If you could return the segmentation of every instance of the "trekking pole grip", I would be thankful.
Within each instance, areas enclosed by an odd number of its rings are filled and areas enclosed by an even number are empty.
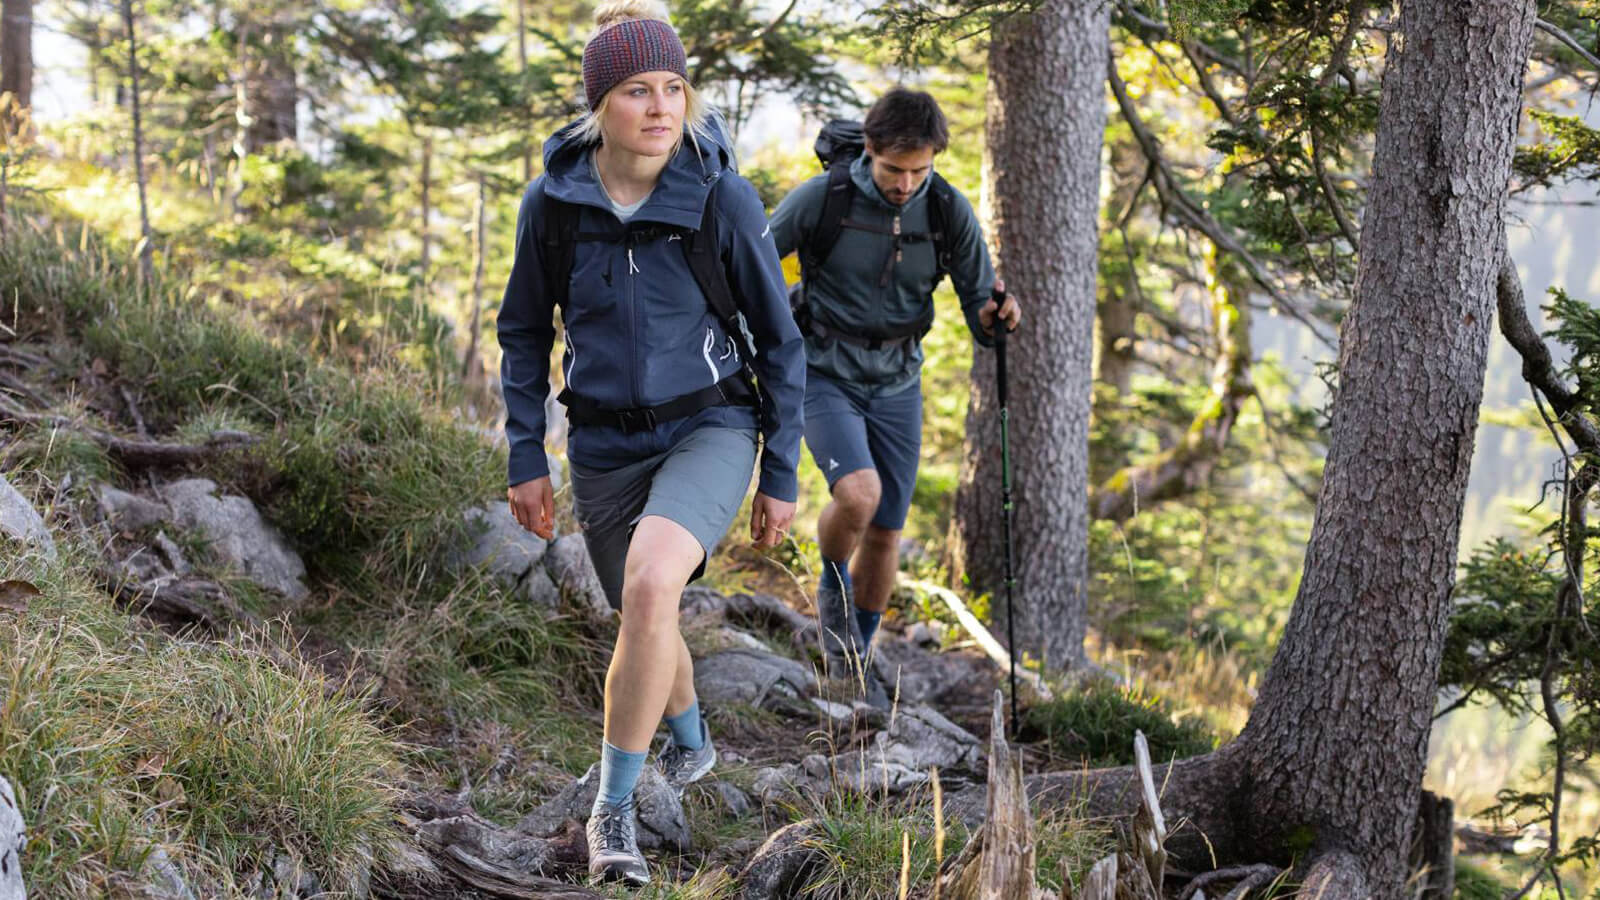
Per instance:
[[[993,339],[997,365],[997,390],[999,406],[1004,409],[1007,404],[1006,358],[1007,330],[1004,320],[1000,317],[1000,310],[1005,305],[1006,293],[1002,290],[994,290],[991,295],[996,305]]]

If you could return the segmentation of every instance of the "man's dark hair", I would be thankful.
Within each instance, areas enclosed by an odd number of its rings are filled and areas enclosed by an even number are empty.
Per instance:
[[[929,93],[896,87],[879,98],[868,111],[863,123],[863,132],[869,143],[881,152],[901,152],[929,147],[937,154],[946,149],[949,139],[948,124],[936,100]]]

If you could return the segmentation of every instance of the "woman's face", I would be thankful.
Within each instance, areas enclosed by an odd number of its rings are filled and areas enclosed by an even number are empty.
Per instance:
[[[660,157],[672,153],[679,141],[687,104],[686,86],[682,77],[672,72],[659,71],[642,73],[631,77],[612,88],[608,95],[601,123],[604,140],[613,149],[648,157]]]

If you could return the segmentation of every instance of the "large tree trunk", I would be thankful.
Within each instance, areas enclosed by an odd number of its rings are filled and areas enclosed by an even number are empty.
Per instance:
[[[1457,558],[1459,530],[1480,405],[1495,297],[1497,249],[1536,4],[1530,0],[1407,0],[1383,79],[1373,182],[1363,226],[1357,295],[1343,326],[1328,462],[1297,600],[1241,742],[1249,757],[1252,821],[1278,839],[1297,829],[1318,849],[1348,849],[1365,865],[1368,883],[1378,897],[1398,894],[1416,811]]]
[[[1195,836],[1177,854],[1191,865],[1299,858],[1306,866],[1304,885],[1321,885],[1329,897],[1403,897],[1456,563],[1458,538],[1485,370],[1501,229],[1522,84],[1535,14],[1534,0],[1406,0],[1383,81],[1372,187],[1366,210],[1356,297],[1343,325],[1328,461],[1299,594],[1250,719],[1238,739],[1214,754],[1181,762],[1162,775],[1172,818],[1190,820]],[[1126,811],[1127,770],[1051,774],[1029,778],[1029,794],[1041,802],[1063,803],[1086,797],[1092,814]],[[972,799],[958,796],[951,805],[966,814]]]
[[[143,149],[142,114],[139,81],[139,65],[137,57],[136,19],[131,0],[121,0],[121,10],[128,42],[129,72],[133,134],[133,155],[139,201],[141,236],[139,257],[141,282],[148,284],[152,274],[153,241],[148,209],[145,171],[143,161]]]
[[[31,91],[33,79],[32,31],[33,25],[33,0],[0,0],[0,93],[12,93],[21,108],[31,108]]]
[[[249,74],[250,83],[247,88],[249,125],[246,136],[247,152],[252,153],[283,140],[294,142],[297,138],[297,114],[298,86],[292,42],[293,30],[285,24],[272,24],[264,30],[261,45],[253,48]]]
[[[1082,661],[1086,625],[1088,448],[1101,151],[1105,121],[1104,80],[1110,5],[1096,0],[1050,0],[1034,13],[1002,24],[990,48],[985,160],[990,238],[999,244],[998,271],[1025,307],[1025,323],[1012,339],[1008,374],[1015,509],[1015,551],[1018,648],[1062,669]],[[951,544],[975,588],[1003,596],[999,428],[994,357],[981,352],[974,358],[966,443]]]

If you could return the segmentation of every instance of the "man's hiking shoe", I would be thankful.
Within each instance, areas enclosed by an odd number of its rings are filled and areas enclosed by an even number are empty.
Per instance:
[[[669,735],[666,743],[657,758],[657,765],[664,778],[680,799],[688,785],[702,778],[711,771],[717,760],[717,754],[703,716],[700,722],[702,746],[693,750],[682,747]]]
[[[824,654],[828,678],[844,677],[848,672],[858,669],[863,646],[852,599],[840,588],[824,585],[818,589],[817,600],[821,648]]]
[[[590,816],[586,827],[589,857],[588,867],[591,881],[624,881],[636,886],[647,885],[650,880],[649,868],[638,847],[636,811],[631,795],[624,803],[603,805]]]

